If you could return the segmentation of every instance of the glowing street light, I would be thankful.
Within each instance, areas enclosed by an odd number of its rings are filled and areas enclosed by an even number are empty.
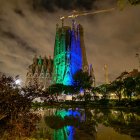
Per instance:
[[[21,80],[20,79],[16,79],[15,82],[16,85],[21,85]]]
[[[16,80],[14,80],[17,87],[18,85],[19,87],[22,85],[22,81],[19,76],[18,74],[14,79]]]

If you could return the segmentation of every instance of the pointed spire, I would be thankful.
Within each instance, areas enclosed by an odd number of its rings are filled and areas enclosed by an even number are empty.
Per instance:
[[[44,64],[41,69],[40,77],[43,78],[45,75]]]
[[[83,36],[83,28],[81,24],[78,25],[79,28],[79,32],[80,36]]]
[[[39,56],[38,65],[42,65],[42,60],[41,56]]]
[[[93,70],[92,64],[90,64],[89,69],[89,75],[92,76],[93,76],[94,71]]]
[[[59,24],[57,22],[56,27],[56,32],[58,32]]]
[[[72,19],[72,30],[75,30],[75,21],[76,20]]]
[[[36,66],[37,64],[37,56],[36,53],[33,59],[33,62]]]
[[[43,61],[43,64],[44,66],[47,65],[47,59],[45,54]]]
[[[56,35],[55,39],[58,40],[59,38],[59,24],[57,22],[56,27]]]
[[[64,26],[64,19],[62,19],[62,29]]]
[[[36,75],[36,77],[39,73],[38,66],[36,66],[34,75]]]
[[[50,71],[52,66],[51,63],[51,56],[49,56],[48,63],[47,71],[50,72],[52,71]]]
[[[79,41],[80,37],[80,34],[79,23],[77,26],[77,38]]]
[[[75,19],[73,17],[72,22],[72,35],[76,40],[77,37],[75,27],[76,22],[75,24]]]
[[[28,68],[28,71],[26,76],[28,76],[26,77],[30,76],[28,77],[33,76],[32,66],[31,64]]]
[[[64,34],[64,23],[62,19],[62,34]]]
[[[89,68],[90,66],[89,70],[89,74],[92,78],[93,80],[94,88],[96,85],[95,76],[94,71],[91,63],[90,65]]]

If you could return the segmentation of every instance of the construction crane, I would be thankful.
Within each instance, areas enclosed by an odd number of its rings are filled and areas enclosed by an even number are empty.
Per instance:
[[[88,11],[82,12],[76,11],[74,10],[71,15],[63,16],[60,17],[60,19],[62,22],[62,27],[64,23],[64,20],[68,18],[72,18],[73,20],[78,17],[80,16],[84,16],[97,14],[102,13],[113,11],[115,8],[112,8],[108,9],[101,10],[93,11]]]

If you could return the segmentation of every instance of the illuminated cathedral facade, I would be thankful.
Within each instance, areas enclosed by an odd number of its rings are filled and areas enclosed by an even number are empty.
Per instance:
[[[53,60],[49,58],[50,59],[44,58],[34,58],[33,63],[29,68],[29,70],[26,77],[26,81],[27,85],[31,84],[32,85],[36,84],[42,87],[46,88],[50,85],[52,84],[56,84],[73,85],[74,81],[73,76],[80,70],[87,72],[94,78],[93,69],[91,64],[89,67],[87,60],[85,47],[84,40],[84,36],[83,27],[79,24],[80,25],[76,25],[73,19],[72,26],[72,27],[62,25],[60,28],[58,24],[57,23],[56,30],[55,40],[54,51],[54,55]]]
[[[54,56],[53,75],[53,79],[52,79],[54,83],[58,83],[66,85],[73,85],[74,82],[73,77],[76,73],[77,71],[81,70],[89,72],[89,70],[91,75],[93,71],[91,65],[89,69],[86,54],[84,40],[84,35],[83,28],[80,24],[76,26],[74,21],[73,19],[72,26],[73,27],[65,26],[60,27],[57,25],[56,29],[56,33],[54,51]]]
[[[53,61],[49,55],[49,57],[48,59],[45,55],[43,58],[41,56],[37,57],[35,54],[35,57],[33,59],[33,63],[28,67],[28,71],[26,77],[26,86],[33,86],[37,87],[41,89],[45,89],[50,86],[52,82],[51,83],[52,79],[53,63]]]

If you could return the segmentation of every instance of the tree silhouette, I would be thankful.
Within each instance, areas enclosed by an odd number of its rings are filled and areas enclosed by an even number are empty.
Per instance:
[[[133,95],[136,90],[136,82],[134,78],[132,77],[128,77],[124,79],[124,90],[126,94],[129,98],[131,101],[132,93]]]
[[[115,93],[118,98],[119,102],[121,100],[123,92],[124,86],[124,82],[120,80],[116,80],[112,82],[110,87],[110,91]]]
[[[86,92],[87,89],[88,91],[91,90],[93,81],[92,78],[88,73],[89,72],[85,72],[81,70],[77,72],[74,76],[74,85],[76,89],[80,91],[82,89],[84,92],[85,101],[87,99],[86,96],[85,92]]]

